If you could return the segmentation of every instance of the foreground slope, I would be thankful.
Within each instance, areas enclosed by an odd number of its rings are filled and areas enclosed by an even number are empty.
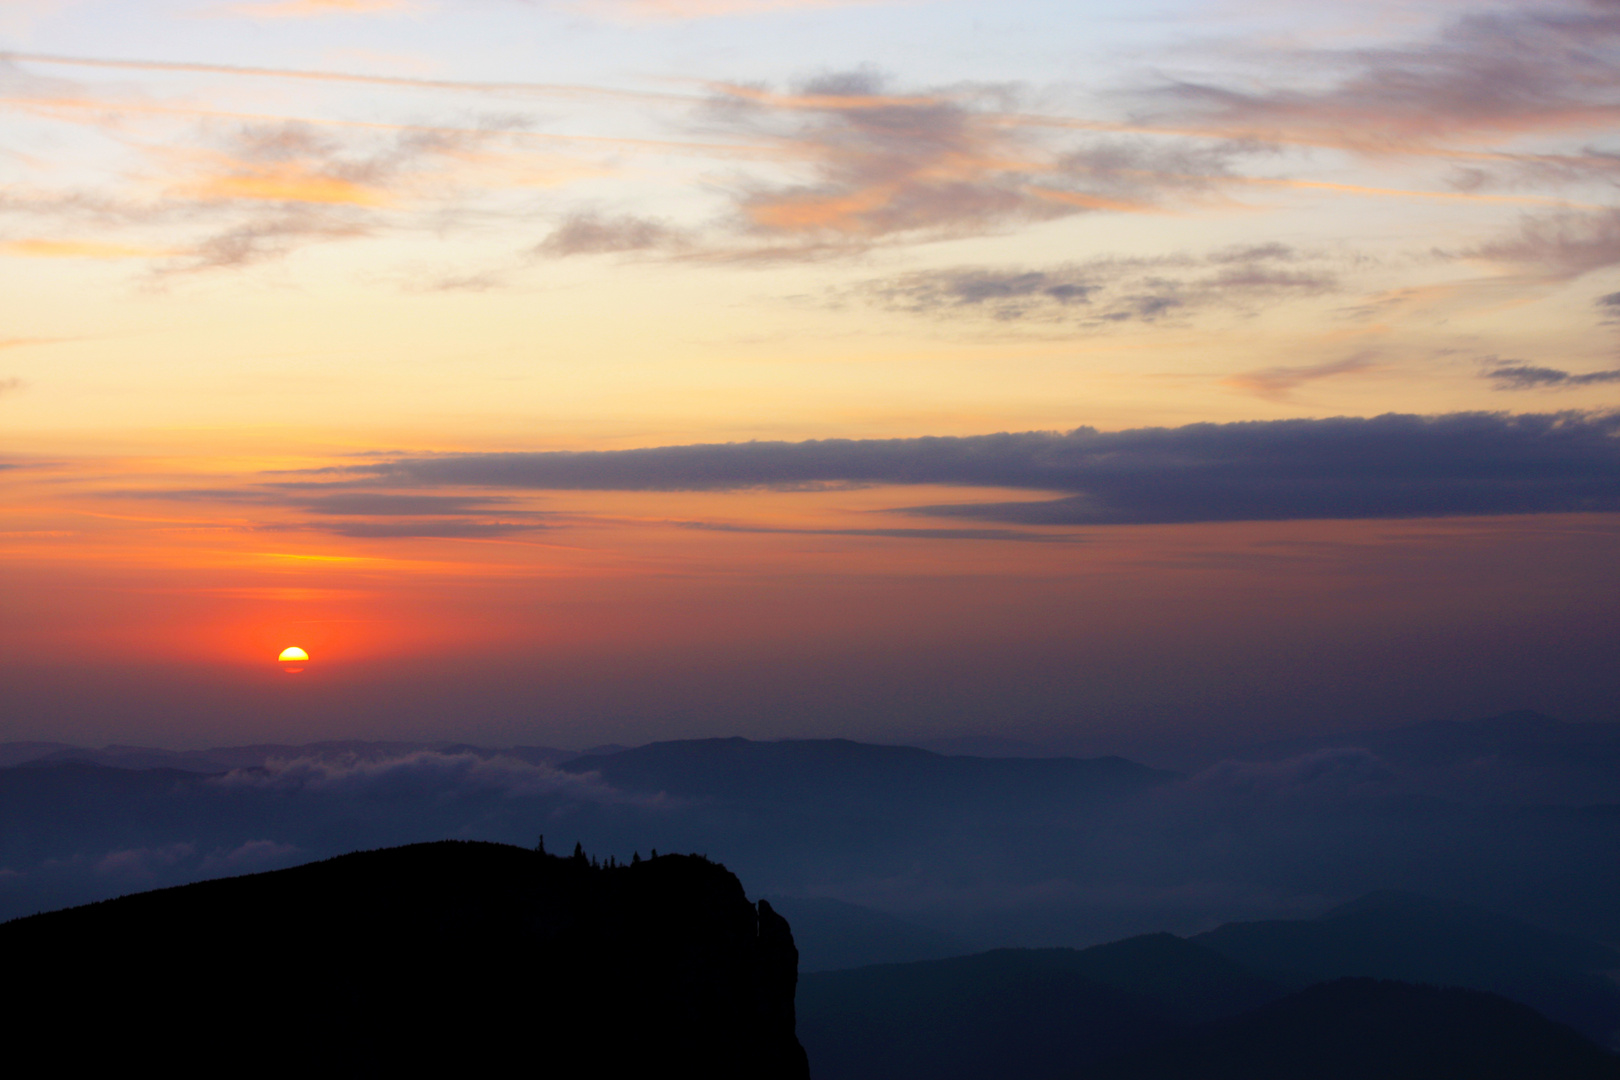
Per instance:
[[[76,1060],[125,1065],[131,1048],[160,1042],[185,1054],[235,1062],[265,1054],[326,1060],[361,1068],[472,1069],[559,1067],[633,1075],[687,1068],[712,1077],[805,1079],[807,1062],[794,1034],[795,951],[789,927],[764,903],[756,910],[731,872],[698,856],[669,856],[611,868],[497,844],[444,842],[352,854],[287,870],[191,884],[0,924],[0,943],[12,985],[33,990],[12,1012],[12,1031],[42,1047],[72,1047]]]

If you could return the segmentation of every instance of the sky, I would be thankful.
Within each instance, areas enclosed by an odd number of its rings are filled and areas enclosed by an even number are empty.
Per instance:
[[[1138,752],[1535,708],[1571,720],[1619,720],[1620,573],[1620,2],[1179,0],[1134,6],[1071,0],[0,0],[0,739],[194,746],[357,737],[580,746],[716,735],[908,740],[994,734],[1078,752]],[[312,657],[296,675],[274,660],[290,644]]]

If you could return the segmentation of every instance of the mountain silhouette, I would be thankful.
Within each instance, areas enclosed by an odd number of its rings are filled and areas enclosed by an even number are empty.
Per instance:
[[[1574,1029],[1499,995],[1469,989],[1360,978],[1323,981],[1292,993],[1210,948],[1166,934],[1155,933],[1088,949],[1001,950],[952,959],[804,975],[799,994],[799,1035],[821,1080],[1210,1080],[1620,1080],[1620,1059]]]
[[[1368,895],[1312,919],[1230,923],[1191,939],[1293,987],[1340,977],[1358,976],[1467,987],[1492,992],[1528,1005],[1608,1046],[1620,1045],[1620,988],[1604,973],[1620,968],[1620,952],[1571,935],[1555,934],[1523,922],[1467,905],[1389,889]]]
[[[1369,979],[1344,979],[1313,986],[1237,1018],[1213,1024],[1192,1037],[1116,1059],[1087,1073],[1088,1080],[1471,1080],[1612,1080],[1620,1076],[1620,1061],[1569,1028],[1545,1018],[1526,1006],[1483,992]]]
[[[963,941],[941,931],[862,906],[827,898],[771,897],[772,906],[792,923],[800,954],[800,972],[839,970],[872,965],[947,958],[975,951]]]
[[[1212,951],[1167,934],[1153,934],[1088,949],[997,950],[968,957],[804,975],[799,994],[799,1031],[819,1080],[968,1080],[981,1077],[1070,1078],[1113,1056],[1193,1035],[1199,1023],[1232,1015],[1280,996],[1284,990]]]
[[[597,864],[579,850],[569,859],[495,843],[441,842],[351,854],[290,869],[153,891],[0,924],[0,948],[13,989],[27,987],[7,1012],[15,1046],[26,1040],[88,1067],[121,1067],[152,1053],[220,1063],[221,1069],[280,1060],[288,1067],[470,1071],[510,1070],[646,1075],[685,1072],[708,1077],[808,1080],[806,1058],[793,1032],[797,954],[788,923],[765,903],[751,905],[734,874],[700,856],[667,855],[626,864]]]

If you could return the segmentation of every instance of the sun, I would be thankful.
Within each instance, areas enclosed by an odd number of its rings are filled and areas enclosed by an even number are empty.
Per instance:
[[[295,646],[290,646],[282,650],[278,658],[280,662],[298,662],[307,661],[309,657],[308,653],[302,648]]]

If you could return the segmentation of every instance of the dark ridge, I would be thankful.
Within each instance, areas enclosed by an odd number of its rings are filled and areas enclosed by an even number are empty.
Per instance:
[[[14,1052],[27,1045],[85,1067],[125,1068],[149,1046],[194,1062],[320,1061],[322,1068],[477,1075],[509,1070],[635,1076],[686,1074],[742,1080],[808,1080],[806,1058],[793,1032],[797,955],[788,923],[765,903],[751,905],[734,874],[702,857],[669,855],[625,864],[557,857],[495,843],[442,842],[357,853],[283,870],[138,894],[0,924],[0,951],[16,994],[7,1016]]]
[[[1604,973],[1620,967],[1620,953],[1596,942],[1549,932],[1512,918],[1463,904],[1390,889],[1368,895],[1313,919],[1230,923],[1191,939],[1296,988],[1333,978],[1364,977],[1466,987],[1506,996],[1576,1028],[1603,1045],[1620,1045],[1620,988]]]
[[[1471,1080],[1613,1080],[1620,1075],[1620,1061],[1570,1028],[1547,1019],[1526,1006],[1483,992],[1368,979],[1343,979],[1309,988],[1243,1016],[1217,1023],[1187,1039],[1127,1056],[1087,1073],[1088,1080]]]
[[[770,903],[792,923],[800,953],[800,973],[849,969],[877,964],[902,963],[962,956],[975,950],[953,935],[872,909],[830,898],[773,897]]]
[[[815,1065],[817,1080],[961,1080],[1015,1077],[1019,1080],[1072,1079],[1094,1064],[1121,1054],[1192,1035],[1198,1023],[1232,1015],[1280,996],[1285,991],[1218,954],[1168,934],[1156,934],[1087,949],[997,950],[968,957],[804,975],[799,994],[799,1033]]]

